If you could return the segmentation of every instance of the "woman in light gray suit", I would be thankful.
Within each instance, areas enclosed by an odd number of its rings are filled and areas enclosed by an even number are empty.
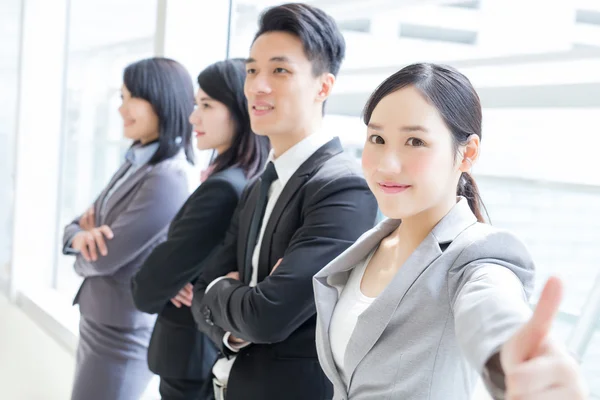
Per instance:
[[[125,68],[122,89],[122,104],[119,109],[124,125],[124,135],[134,141],[124,162],[89,210],[64,229],[64,253],[76,255],[75,270],[84,280],[73,302],[80,307],[80,336],[74,385],[72,395],[72,400],[130,400],[139,399],[152,376],[147,366],[147,349],[156,317],[137,310],[132,299],[130,281],[154,247],[166,239],[168,225],[189,194],[187,174],[188,163],[194,162],[191,140],[192,127],[187,118],[194,108],[194,92],[191,77],[181,64],[165,58],[153,58],[137,62]]]
[[[494,398],[529,399],[580,399],[584,397],[583,383],[576,364],[561,346],[547,336],[560,301],[562,284],[555,277],[549,281],[532,317],[527,300],[533,288],[534,265],[525,247],[514,235],[484,223],[477,186],[468,171],[479,156],[482,115],[479,98],[467,78],[450,67],[428,64],[414,64],[389,77],[372,95],[365,109],[364,121],[368,128],[362,163],[367,181],[387,219],[361,237],[355,244],[316,275],[314,281],[317,313],[317,350],[322,367],[334,385],[334,399],[369,400],[442,400],[469,399],[480,375]]]

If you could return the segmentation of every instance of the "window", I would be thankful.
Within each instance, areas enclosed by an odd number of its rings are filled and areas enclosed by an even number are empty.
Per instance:
[[[140,59],[153,56],[157,6],[156,1],[138,0],[125,2],[109,1],[95,1],[92,6],[88,1],[76,0],[71,2],[66,84],[66,99],[63,125],[62,166],[59,205],[59,242],[57,246],[61,248],[62,228],[90,206],[118,168],[130,143],[122,137],[122,124],[117,110],[120,104],[120,90],[122,83],[122,72],[127,65]],[[73,271],[73,257],[59,255],[56,280],[57,289],[70,297],[75,294],[81,280]]]
[[[10,277],[11,247],[12,248],[14,168],[15,133],[17,117],[19,50],[21,15],[21,0],[8,0],[0,3],[0,30],[2,38],[0,42],[0,85],[1,89],[0,94],[0,147],[3,155],[0,160],[0,293],[7,288]]]

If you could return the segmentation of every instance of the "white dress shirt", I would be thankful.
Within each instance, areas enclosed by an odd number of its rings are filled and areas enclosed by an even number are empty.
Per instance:
[[[374,252],[372,252],[366,259],[361,261],[351,272],[346,284],[341,291],[338,301],[335,306],[330,325],[330,340],[333,359],[344,383],[347,385],[348,381],[347,371],[344,368],[345,352],[351,337],[357,324],[358,318],[373,302],[376,298],[369,297],[363,294],[360,288],[363,276]]]
[[[262,222],[257,242],[253,252],[252,263],[252,275],[249,287],[257,286],[258,263],[263,236],[271,214],[279,197],[288,181],[303,163],[307,160],[319,149],[334,137],[327,135],[322,132],[316,132],[295,145],[283,154],[276,158],[274,156],[273,150],[271,150],[267,162],[273,162],[277,173],[278,179],[272,182],[269,191],[268,200]],[[222,358],[217,361],[213,368],[213,374],[223,385],[227,384],[228,378],[235,359],[235,356],[230,358]],[[224,344],[233,351],[237,352],[242,348],[250,344],[248,343],[237,346],[232,346],[229,342],[230,332],[227,332],[223,339]],[[225,277],[221,277],[212,282],[207,288],[206,291],[210,290],[215,283]]]

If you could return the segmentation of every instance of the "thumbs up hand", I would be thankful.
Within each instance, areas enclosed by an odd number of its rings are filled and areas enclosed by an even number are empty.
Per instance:
[[[507,400],[557,400],[561,399],[578,400],[587,398],[585,386],[578,366],[574,359],[567,353],[565,348],[549,337],[551,326],[559,308],[563,290],[561,281],[555,277],[551,277],[547,282],[532,317],[502,348],[500,356],[504,372],[507,391],[506,396]]]

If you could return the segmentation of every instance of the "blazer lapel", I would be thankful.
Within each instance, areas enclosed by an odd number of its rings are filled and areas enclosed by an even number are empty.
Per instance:
[[[278,199],[272,211],[266,226],[263,239],[261,244],[258,269],[258,282],[260,282],[266,278],[274,265],[270,265],[270,251],[272,247],[273,234],[276,226],[287,205],[302,186],[306,183],[308,176],[306,175],[293,175],[286,184]]]
[[[358,365],[375,344],[389,323],[393,315],[406,293],[425,269],[442,254],[435,237],[430,233],[425,239],[409,257],[385,290],[375,300],[368,309],[359,316],[356,327],[350,339],[345,355],[345,367],[349,373],[350,379],[348,383],[348,389],[354,373]]]
[[[288,204],[309,178],[311,174],[330,158],[344,151],[338,138],[334,138],[320,148],[302,164],[286,184],[275,205],[272,211],[266,226],[260,250],[258,282],[264,280],[274,265],[274,260],[270,259],[270,250],[272,247],[272,241],[275,228]]]
[[[314,292],[318,318],[316,326],[316,334],[317,350],[322,350],[319,359],[323,371],[327,374],[334,386],[345,393],[346,389],[333,359],[331,343],[329,336],[329,327],[333,312],[338,299],[338,290],[335,288],[315,279],[313,282]]]
[[[358,365],[379,339],[407,292],[419,277],[442,253],[440,244],[452,242],[461,232],[476,222],[476,219],[469,208],[468,203],[463,197],[458,202],[450,211],[434,228],[401,267],[386,289],[377,298],[368,309],[359,316],[356,327],[350,339],[345,355],[345,367],[349,372],[350,379],[347,387],[349,388],[354,373]]]
[[[103,220],[107,221],[110,213],[116,204],[117,204],[134,188],[137,183],[141,180],[151,171],[153,167],[147,164],[142,166],[132,175],[127,178],[125,182],[123,182],[109,198],[106,203],[106,211],[105,209]]]
[[[242,255],[240,264],[238,271],[240,274],[240,280],[246,284],[249,284],[251,279],[251,273],[247,274],[244,267],[245,267],[244,262],[246,260],[247,244],[249,237],[249,231],[258,198],[260,191],[260,179],[257,179],[251,188],[246,200],[243,211],[240,214],[240,218],[238,228],[238,236],[240,240],[239,240],[238,244],[242,247],[238,247],[238,253]]]
[[[313,282],[318,319],[317,334],[323,347],[321,361],[325,371],[329,371],[333,384],[346,390],[333,359],[329,334],[329,328],[332,316],[339,297],[339,291],[345,284],[349,276],[349,272],[356,264],[362,260],[387,236],[399,225],[399,220],[385,220],[359,238],[348,250],[335,259],[318,273],[315,276]]]
[[[131,165],[129,162],[124,162],[121,166],[117,172],[113,175],[109,183],[103,190],[100,194],[96,201],[94,205],[95,217],[95,222],[96,226],[101,226],[101,214],[100,209],[107,195],[110,190],[114,185],[126,172]]]

